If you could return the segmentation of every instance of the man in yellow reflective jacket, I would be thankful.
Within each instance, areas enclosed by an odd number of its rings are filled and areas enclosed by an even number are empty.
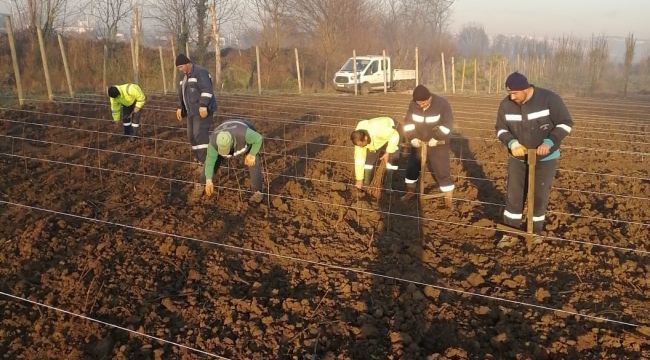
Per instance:
[[[110,100],[113,121],[116,122],[122,120],[124,131],[124,135],[133,138],[137,137],[139,132],[141,112],[140,111],[145,104],[146,98],[141,88],[136,84],[123,84],[121,85],[113,85],[108,88],[108,93]]]
[[[357,125],[356,129],[351,133],[350,137],[355,146],[354,151],[355,177],[355,187],[359,189],[370,184],[374,173],[374,167],[380,152],[383,152],[381,160],[386,162],[385,176],[384,181],[384,189],[392,191],[392,179],[394,171],[399,167],[396,164],[399,158],[398,150],[399,146],[400,136],[395,127],[395,123],[393,119],[389,117],[377,117],[367,120],[361,120]]]

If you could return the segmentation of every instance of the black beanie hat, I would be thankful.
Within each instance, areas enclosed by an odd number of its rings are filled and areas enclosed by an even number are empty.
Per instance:
[[[186,64],[190,63],[190,62],[189,58],[185,55],[183,54],[179,54],[176,59],[175,62],[175,66],[183,65]]]
[[[513,72],[515,73],[510,74],[506,80],[505,84],[506,90],[511,91],[520,91],[528,89],[530,85],[526,77],[522,74],[518,72]]]
[[[424,101],[428,100],[431,96],[431,94],[427,87],[424,87],[426,86],[419,84],[413,91],[413,100],[417,102],[418,101]]]
[[[120,93],[117,87],[115,86],[110,86],[108,89],[108,96],[112,98],[116,98],[120,96]]]

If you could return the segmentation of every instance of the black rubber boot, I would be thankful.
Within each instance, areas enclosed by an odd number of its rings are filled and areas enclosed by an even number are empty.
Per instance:
[[[392,186],[393,174],[394,170],[390,169],[386,169],[385,171],[384,178],[383,186],[384,190],[391,191],[392,191]]]
[[[363,186],[365,187],[369,186],[372,180],[373,174],[374,173],[373,169],[364,169],[364,175]]]

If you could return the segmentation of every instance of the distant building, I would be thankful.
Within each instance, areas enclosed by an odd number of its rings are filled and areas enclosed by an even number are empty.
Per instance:
[[[75,25],[69,26],[65,26],[61,28],[60,29],[62,33],[71,34],[69,33],[80,34],[89,34],[93,32],[94,28],[90,25],[88,20],[77,21],[79,22]]]
[[[0,33],[7,33],[6,22],[6,16],[10,16],[10,14],[0,13]]]

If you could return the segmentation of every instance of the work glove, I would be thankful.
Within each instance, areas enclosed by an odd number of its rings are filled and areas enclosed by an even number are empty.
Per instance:
[[[256,158],[254,155],[248,154],[247,156],[246,154],[245,160],[244,162],[246,166],[250,167],[254,166],[256,162]]]
[[[176,114],[177,119],[178,121],[182,121],[182,111],[181,109],[177,109]]]
[[[207,107],[200,107],[199,110],[199,114],[201,118],[206,118],[208,114],[208,112]]]
[[[206,183],[205,190],[206,195],[210,196],[213,194],[214,190],[214,185],[212,179],[206,179]]]
[[[416,148],[420,148],[422,144],[422,141],[419,139],[415,138],[411,140],[411,146]]]
[[[133,113],[138,113],[141,109],[137,107],[135,107],[133,111]]]
[[[526,155],[526,153],[527,149],[517,141],[515,140],[511,145],[511,147],[510,147],[512,155],[518,157],[522,157]]]
[[[428,143],[428,146],[432,147],[436,146],[438,142],[439,141],[434,138],[431,138]]]

